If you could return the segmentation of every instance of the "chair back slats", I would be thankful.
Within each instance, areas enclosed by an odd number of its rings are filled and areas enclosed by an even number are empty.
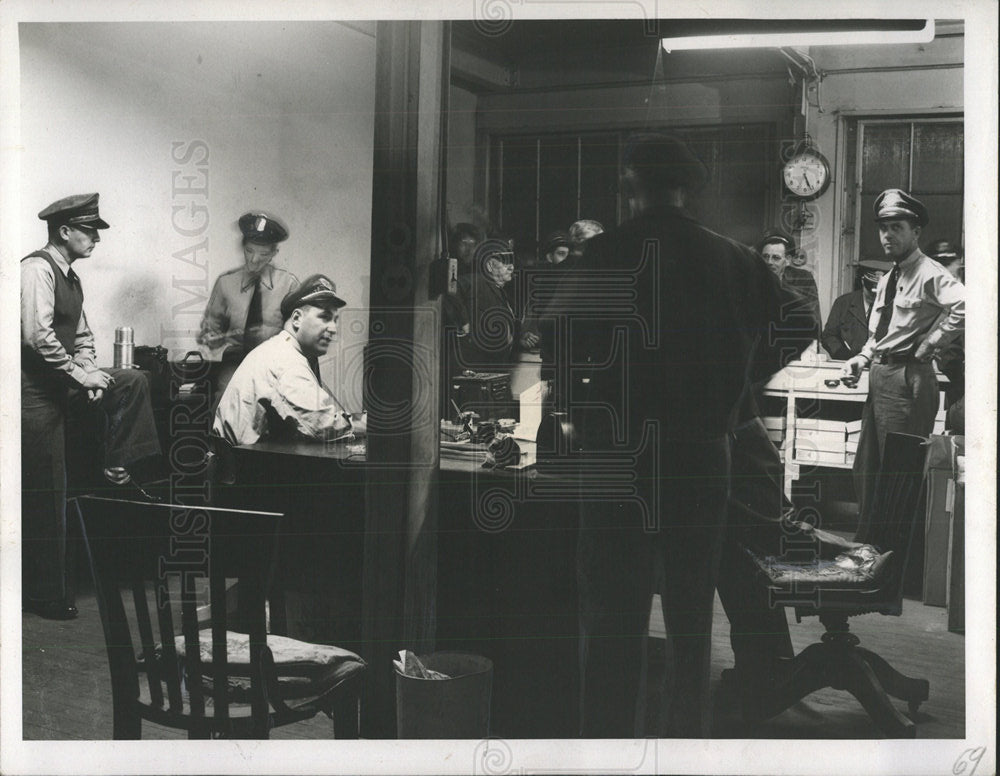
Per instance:
[[[226,581],[236,580],[239,592],[240,626],[250,637],[250,704],[254,733],[267,734],[271,711],[263,669],[266,646],[265,603],[281,515],[274,513],[147,503],[87,496],[78,499],[85,540],[90,557],[109,657],[115,708],[186,728],[193,733],[232,733],[232,699],[230,695],[230,665],[227,655],[227,630],[234,626],[226,610]],[[205,581],[212,612],[210,667],[202,660],[198,616]],[[146,673],[149,705],[140,693],[139,672]],[[180,659],[175,640],[179,634],[185,647]],[[207,699],[204,681],[211,678],[212,696]],[[132,598],[132,611],[126,611],[125,594]],[[155,602],[151,612],[149,595]]]
[[[267,733],[268,713],[267,686],[264,673],[263,651],[266,647],[266,629],[263,620],[253,620],[248,623],[248,635],[250,654],[250,674],[252,686],[251,711],[254,727],[258,735],[263,736]],[[245,600],[240,603],[248,610],[255,610],[264,606],[265,592],[261,579],[254,579],[245,589],[241,589],[240,594]]]
[[[182,576],[180,600],[181,598],[182,631],[185,648],[184,664],[185,672],[185,684],[190,705],[190,714],[196,718],[205,718],[205,698],[202,680],[203,673],[200,649],[200,636],[197,617],[197,602],[192,589],[189,595],[185,588],[184,579]]]
[[[175,629],[172,603],[168,581],[164,579],[160,582],[154,583],[154,595],[161,648],[162,675],[167,686],[168,707],[171,712],[181,714],[184,706],[181,684],[181,668],[174,640]]]
[[[143,661],[151,702],[155,706],[162,707],[164,700],[161,681],[161,660],[157,652],[147,598],[146,586],[141,579],[133,579],[131,587],[133,601],[142,649]]]
[[[212,622],[211,626],[213,642],[212,653],[212,676],[214,713],[217,720],[228,720],[229,713],[227,685],[229,672],[226,643],[226,635],[228,628],[228,620],[226,608],[226,579],[217,566],[221,565],[213,562],[210,567],[210,599],[212,614]]]

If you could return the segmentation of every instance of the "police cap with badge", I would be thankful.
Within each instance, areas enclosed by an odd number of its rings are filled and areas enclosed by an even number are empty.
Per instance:
[[[883,191],[876,199],[874,203],[874,221],[899,220],[909,220],[922,227],[928,223],[929,219],[928,212],[924,204],[901,189],[896,188]]]
[[[287,320],[295,309],[305,305],[335,309],[343,307],[348,303],[335,294],[336,288],[334,283],[325,276],[320,274],[315,274],[305,279],[298,288],[287,294],[282,301],[280,308],[283,320]]]
[[[266,245],[274,245],[287,239],[289,235],[287,227],[278,219],[272,215],[259,211],[252,211],[241,216],[238,222],[239,227],[243,235],[244,242]]]
[[[108,229],[110,225],[99,216],[99,193],[89,193],[69,196],[54,202],[38,213],[38,218],[47,222],[51,226],[81,226],[93,229]]]
[[[892,261],[869,259],[857,261],[856,266],[860,274],[863,285],[871,291],[874,291],[880,278],[892,269],[893,265]]]

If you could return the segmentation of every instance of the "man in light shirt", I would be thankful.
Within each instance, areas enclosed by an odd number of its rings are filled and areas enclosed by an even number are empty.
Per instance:
[[[162,463],[146,374],[136,369],[98,369],[94,341],[83,307],[82,283],[71,265],[90,256],[101,239],[100,232],[110,227],[99,215],[98,193],[67,196],[44,208],[37,216],[47,224],[48,243],[21,260],[21,407],[23,578],[23,608],[47,619],[71,620],[79,614],[74,604],[72,573],[66,570],[67,461],[91,456],[90,450],[71,456],[67,454],[67,426],[90,414],[102,431],[104,476],[114,489],[128,496],[157,501],[135,478],[138,472],[151,473]]]
[[[232,445],[252,444],[264,438],[291,437],[332,440],[365,430],[361,422],[355,424],[340,403],[323,383],[319,375],[318,358],[326,353],[337,330],[339,310],[347,303],[336,295],[334,284],[323,275],[312,275],[282,300],[281,313],[284,321],[282,330],[250,352],[237,369],[221,398],[214,420],[213,432]]]
[[[869,320],[869,339],[858,354],[845,363],[843,374],[857,378],[865,367],[870,367],[869,391],[854,469],[855,484],[859,502],[859,531],[856,539],[863,542],[873,517],[865,511],[872,504],[885,436],[892,431],[924,436],[931,434],[939,404],[939,389],[932,361],[965,330],[965,288],[952,274],[921,251],[918,244],[921,231],[929,219],[925,205],[899,188],[883,191],[873,204],[884,254],[895,266],[880,280]]]

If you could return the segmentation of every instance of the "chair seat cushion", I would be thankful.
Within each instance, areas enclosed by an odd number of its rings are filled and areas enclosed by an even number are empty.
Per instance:
[[[782,556],[760,556],[749,549],[745,549],[754,564],[772,586],[786,589],[807,585],[820,588],[839,590],[861,590],[880,586],[893,552],[881,554],[871,545],[860,545],[855,548],[840,554],[831,560],[818,558],[803,562],[790,560]]]
[[[276,635],[268,634],[267,644],[273,655],[281,699],[287,701],[308,701],[324,695],[342,682],[365,669],[367,663],[354,652],[335,646],[314,644]],[[228,694],[230,701],[235,703],[248,702],[250,697],[250,648],[248,635],[227,630],[226,637],[229,689]],[[210,629],[199,632],[199,650],[203,668],[202,685],[208,693],[212,691],[213,683],[210,675],[212,663],[212,635]],[[180,658],[186,655],[184,639],[181,634],[175,638],[175,647]]]

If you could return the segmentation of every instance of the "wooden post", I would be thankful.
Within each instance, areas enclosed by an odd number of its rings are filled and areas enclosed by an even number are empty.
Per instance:
[[[368,443],[362,625],[369,667],[363,711],[362,736],[374,738],[395,737],[395,682],[392,660],[400,648],[423,652],[433,647],[436,591],[436,492],[439,436],[440,302],[429,298],[429,263],[441,253],[441,116],[446,107],[445,74],[448,26],[443,22],[378,22],[377,34],[371,265],[370,329],[365,371],[365,400],[368,413]]]

